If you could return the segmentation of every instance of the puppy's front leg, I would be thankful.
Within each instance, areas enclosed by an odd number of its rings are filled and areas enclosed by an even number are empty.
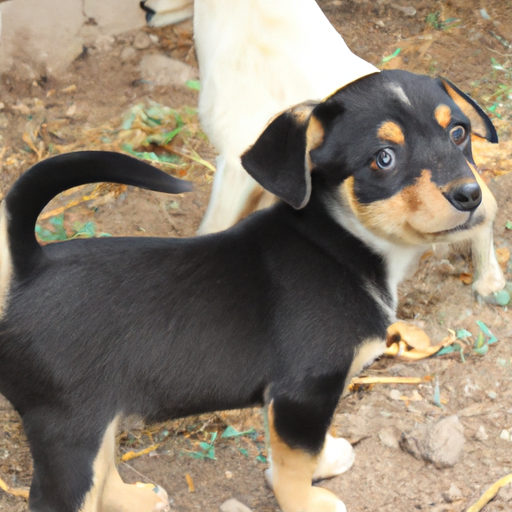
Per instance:
[[[299,447],[291,447],[276,430],[276,414],[280,414],[279,410],[275,412],[273,401],[268,408],[269,433],[272,458],[272,486],[278,502],[284,512],[346,512],[346,506],[334,494],[325,489],[312,486],[312,480],[320,458],[320,453],[312,453]]]

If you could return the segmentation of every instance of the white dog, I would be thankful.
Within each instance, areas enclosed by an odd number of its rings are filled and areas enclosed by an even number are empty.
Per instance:
[[[199,111],[204,130],[219,153],[211,199],[198,233],[203,234],[219,231],[229,227],[254,210],[271,204],[275,198],[264,190],[243,170],[239,157],[256,139],[271,118],[291,106],[306,100],[320,100],[346,84],[368,74],[378,72],[377,68],[353,54],[320,9],[315,0],[195,0],[194,28],[196,49],[200,68],[201,86]],[[480,295],[486,296],[503,288],[506,282],[494,252],[492,223],[471,239],[476,273],[474,288]],[[161,25],[180,9],[193,9],[190,0],[146,0],[142,7],[153,12],[149,17],[150,26]]]

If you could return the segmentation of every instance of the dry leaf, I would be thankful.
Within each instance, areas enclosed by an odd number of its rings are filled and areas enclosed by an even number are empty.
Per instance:
[[[402,321],[398,321],[388,327],[386,344],[389,348],[393,344],[397,344],[402,341],[406,343],[408,347],[423,350],[428,348],[431,345],[429,336],[421,329],[411,324]]]
[[[187,484],[189,489],[190,494],[191,493],[195,492],[195,487],[191,476],[189,475],[191,474],[186,473],[185,477],[186,477]]]
[[[461,273],[459,276],[459,280],[466,285],[468,285],[472,284],[473,280],[473,275],[468,273]]]

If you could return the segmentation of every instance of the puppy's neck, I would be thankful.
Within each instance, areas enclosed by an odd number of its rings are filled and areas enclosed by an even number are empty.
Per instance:
[[[336,193],[328,196],[325,200],[325,204],[328,212],[335,221],[347,231],[364,243],[376,253],[381,256],[385,264],[387,272],[387,281],[389,292],[393,300],[393,310],[396,310],[398,300],[397,291],[397,287],[402,280],[407,277],[421,255],[426,250],[427,246],[418,246],[399,244],[381,238],[374,234],[361,224],[348,204],[341,194]]]

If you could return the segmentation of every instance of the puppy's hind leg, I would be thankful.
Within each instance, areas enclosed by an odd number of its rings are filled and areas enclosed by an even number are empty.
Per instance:
[[[34,472],[29,499],[29,510],[36,512],[155,512],[168,510],[168,501],[166,495],[162,498],[150,489],[123,484],[115,466],[115,436],[117,421],[113,420],[105,427],[96,422],[94,426],[89,418],[94,417],[93,412],[86,418],[66,418],[66,413],[42,412],[35,414],[26,414],[23,418],[34,461]]]

